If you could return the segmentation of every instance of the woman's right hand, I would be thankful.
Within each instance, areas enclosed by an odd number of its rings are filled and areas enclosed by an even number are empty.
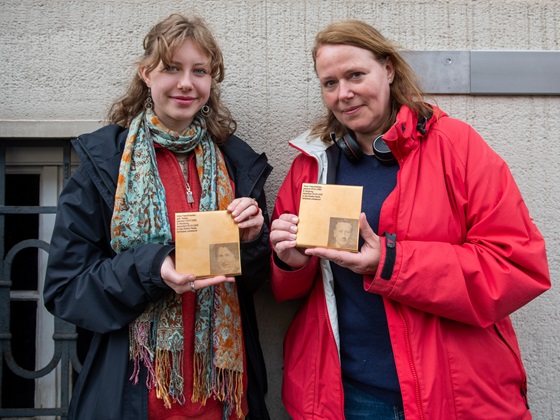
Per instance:
[[[282,214],[279,218],[274,220],[271,225],[270,238],[273,249],[280,260],[295,269],[300,268],[306,264],[310,258],[310,257],[302,253],[296,246],[296,236],[298,228],[299,218],[293,214]]]
[[[184,274],[176,271],[173,257],[169,255],[164,259],[163,265],[162,263],[160,274],[164,282],[178,294],[182,294],[186,292],[190,292],[221,283],[228,282],[235,282],[235,277],[217,276],[208,278],[198,279],[192,274]]]

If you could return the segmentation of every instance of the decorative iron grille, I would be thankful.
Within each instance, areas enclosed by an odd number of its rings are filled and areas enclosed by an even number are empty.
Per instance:
[[[32,368],[21,366],[13,350],[14,340],[13,305],[15,301],[34,301],[40,305],[38,288],[21,292],[13,291],[12,270],[15,257],[31,249],[48,253],[50,244],[40,239],[25,239],[6,249],[6,218],[10,215],[35,215],[56,213],[56,206],[10,205],[6,205],[6,152],[10,147],[17,148],[52,147],[61,148],[63,152],[63,182],[66,183],[71,174],[71,146],[68,140],[42,140],[2,139],[0,143],[0,255],[4,256],[0,269],[0,347],[2,358],[0,365],[0,417],[20,418],[42,416],[52,416],[66,420],[72,385],[73,371],[78,372],[82,369],[77,350],[78,335],[74,325],[53,317],[54,327],[54,349],[51,360],[46,365]],[[58,389],[48,390],[59,395],[60,403],[53,407],[15,407],[8,401],[1,399],[13,385],[5,379],[8,375],[31,380],[41,378],[54,371],[60,365]],[[45,278],[38,278],[36,284],[43,282]]]

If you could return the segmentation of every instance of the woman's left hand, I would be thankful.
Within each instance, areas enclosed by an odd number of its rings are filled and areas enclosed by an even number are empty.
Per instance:
[[[246,197],[234,199],[227,208],[227,209],[232,215],[240,230],[240,241],[247,242],[252,240],[257,237],[261,230],[264,222],[264,218],[256,200],[254,198]]]
[[[358,274],[366,274],[375,275],[380,259],[381,245],[379,236],[373,231],[367,221],[365,214],[361,213],[359,221],[360,229],[360,236],[364,239],[364,243],[358,253],[340,250],[323,248],[309,248],[305,250],[305,254],[316,256],[332,261],[338,265],[349,269]]]

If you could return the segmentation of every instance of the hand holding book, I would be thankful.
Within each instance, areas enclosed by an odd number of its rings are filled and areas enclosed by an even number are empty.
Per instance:
[[[178,294],[182,294],[186,292],[194,292],[203,288],[216,285],[225,282],[235,282],[235,277],[222,275],[210,277],[198,278],[194,275],[190,273],[181,273],[176,270],[173,253],[165,258],[161,268],[161,276],[164,282]]]
[[[175,254],[177,271],[181,273],[188,273],[200,277],[208,277],[218,275],[234,276],[241,274],[239,242],[239,228],[231,214],[226,210],[219,211],[176,213],[176,247]]]
[[[368,223],[365,214],[361,213],[359,219],[359,225],[360,235],[364,241],[363,245],[358,252],[350,252],[343,250],[332,249],[319,247],[309,248],[304,251],[307,256],[315,256],[327,259],[341,266],[349,269],[356,273],[361,274],[375,275],[379,264],[381,252],[381,242],[379,236],[376,234]]]
[[[358,249],[359,228],[358,223],[361,209],[362,187],[324,184],[303,184],[300,202],[299,215],[289,214],[282,214],[272,222],[270,238],[277,257],[287,265],[296,269],[305,265],[312,254],[304,250],[305,248],[331,252],[326,248],[345,250],[344,253],[356,253]]]
[[[264,218],[256,200],[254,198],[246,197],[234,199],[226,209],[229,211],[240,229],[239,235],[242,242],[247,242],[252,240],[257,237],[261,230],[264,222]]]
[[[193,274],[197,277],[206,277],[219,275],[234,276],[241,274],[240,251],[240,241],[249,241],[253,239],[260,233],[264,220],[262,213],[255,199],[243,196],[232,201],[226,210],[199,212],[176,213],[176,264],[178,272]]]
[[[299,223],[296,241],[298,247],[306,248],[311,247],[321,247],[346,250],[356,252],[358,248],[358,240],[359,236],[358,221],[361,210],[363,187],[359,186],[324,184],[313,184],[303,183],[299,211]]]

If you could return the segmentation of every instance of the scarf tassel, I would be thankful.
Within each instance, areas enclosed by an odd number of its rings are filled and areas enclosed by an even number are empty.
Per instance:
[[[215,372],[210,372],[211,369],[208,357],[202,357],[199,355],[195,355],[194,362],[194,385],[192,398],[192,402],[199,402],[204,406],[208,398],[213,394],[220,401],[224,404],[224,419],[228,419],[233,411],[234,407],[237,418],[241,419],[245,418],[241,407],[243,392],[243,372],[233,371],[229,369],[219,368],[215,368]]]
[[[129,352],[130,358],[133,362],[133,372],[129,380],[131,380],[135,386],[138,382],[141,363],[145,366],[147,370],[146,386],[150,389],[155,385],[155,373],[153,365],[153,361],[154,355],[149,345],[151,335],[149,325],[145,323],[135,323],[129,330]]]
[[[130,328],[130,353],[134,368],[130,379],[134,384],[138,383],[141,363],[145,366],[147,370],[146,386],[150,390],[155,388],[157,398],[162,399],[166,408],[171,408],[171,403],[175,402],[183,405],[185,401],[184,393],[183,362],[183,343],[181,339],[173,339],[170,350],[164,349],[157,349],[155,354],[150,350],[156,346],[149,346],[153,338],[153,329],[147,323],[143,322],[134,324],[134,328]]]
[[[163,399],[165,408],[171,408],[172,402],[182,405],[186,402],[183,392],[184,384],[184,379],[182,375],[183,367],[182,363],[183,357],[183,350],[174,349],[173,351],[159,350],[156,351],[156,360],[155,369],[157,380],[155,384],[157,399]]]

